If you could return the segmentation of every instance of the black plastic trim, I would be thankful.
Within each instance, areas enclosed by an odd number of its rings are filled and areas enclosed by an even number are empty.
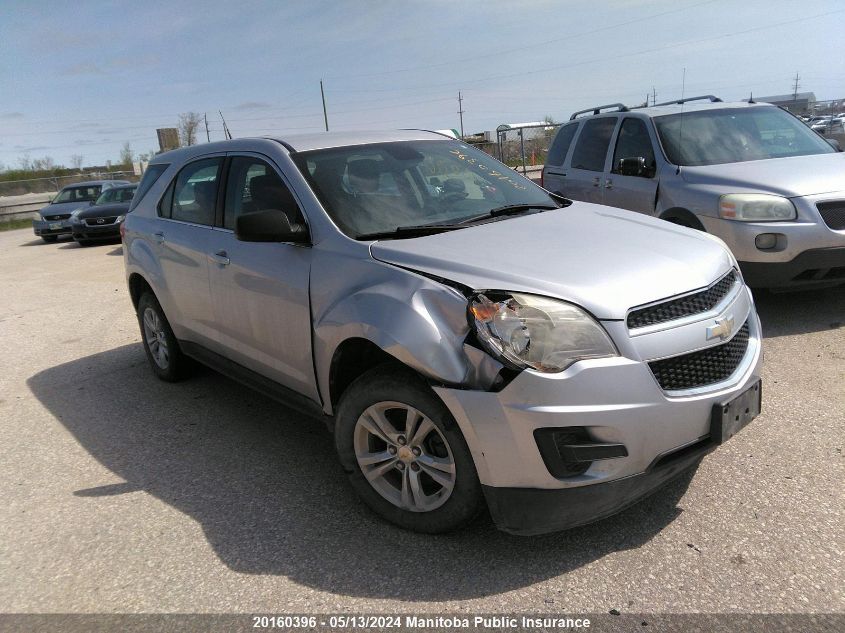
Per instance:
[[[703,457],[716,446],[707,438],[704,444],[697,443],[678,452],[679,456],[661,463],[656,467],[644,473],[604,483],[557,489],[515,488],[482,487],[493,519],[499,529],[512,534],[530,536],[563,530],[594,522],[617,513],[634,504],[692,468],[696,468]]]
[[[330,421],[330,416],[326,416],[319,404],[303,395],[255,372],[194,342],[179,340],[179,346],[182,352],[190,357],[228,377],[267,396],[299,412],[324,422]]]

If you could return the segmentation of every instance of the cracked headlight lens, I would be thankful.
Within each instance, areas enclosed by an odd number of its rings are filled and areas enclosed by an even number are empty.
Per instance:
[[[469,305],[470,317],[474,324],[478,338],[491,354],[508,364],[521,369],[528,368],[547,373],[560,372],[579,360],[617,356],[618,352],[605,330],[586,312],[574,305],[553,299],[533,295],[515,294],[481,293],[472,298]]]

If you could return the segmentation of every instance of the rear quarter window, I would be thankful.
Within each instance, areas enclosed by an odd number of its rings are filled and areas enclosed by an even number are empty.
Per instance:
[[[147,167],[132,200],[129,213],[134,209],[149,190],[169,166],[169,164],[154,164]]]
[[[558,166],[563,165],[573,139],[578,128],[579,123],[575,122],[563,126],[558,132],[550,147],[547,159],[547,164]]]

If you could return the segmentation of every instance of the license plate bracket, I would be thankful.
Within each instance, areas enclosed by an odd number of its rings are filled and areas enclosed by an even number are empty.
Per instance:
[[[761,412],[762,392],[762,381],[760,379],[743,392],[729,401],[721,404],[714,405],[711,416],[711,439],[716,444],[723,444],[746,426]]]
[[[49,225],[49,229],[52,230],[58,230],[62,228],[62,223],[58,222],[60,223],[50,223]]]

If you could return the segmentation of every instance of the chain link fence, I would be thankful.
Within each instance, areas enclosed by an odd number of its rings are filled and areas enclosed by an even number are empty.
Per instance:
[[[118,171],[98,172],[90,172],[67,175],[11,180],[0,180],[0,197],[7,197],[38,193],[56,193],[64,187],[75,183],[94,180],[138,180],[133,171]]]
[[[515,125],[509,124],[499,125],[494,134],[488,133],[484,139],[477,139],[469,140],[474,146],[499,160],[508,166],[524,174],[530,176],[535,172],[539,171],[545,163],[549,147],[557,131],[561,124],[541,122]]]

